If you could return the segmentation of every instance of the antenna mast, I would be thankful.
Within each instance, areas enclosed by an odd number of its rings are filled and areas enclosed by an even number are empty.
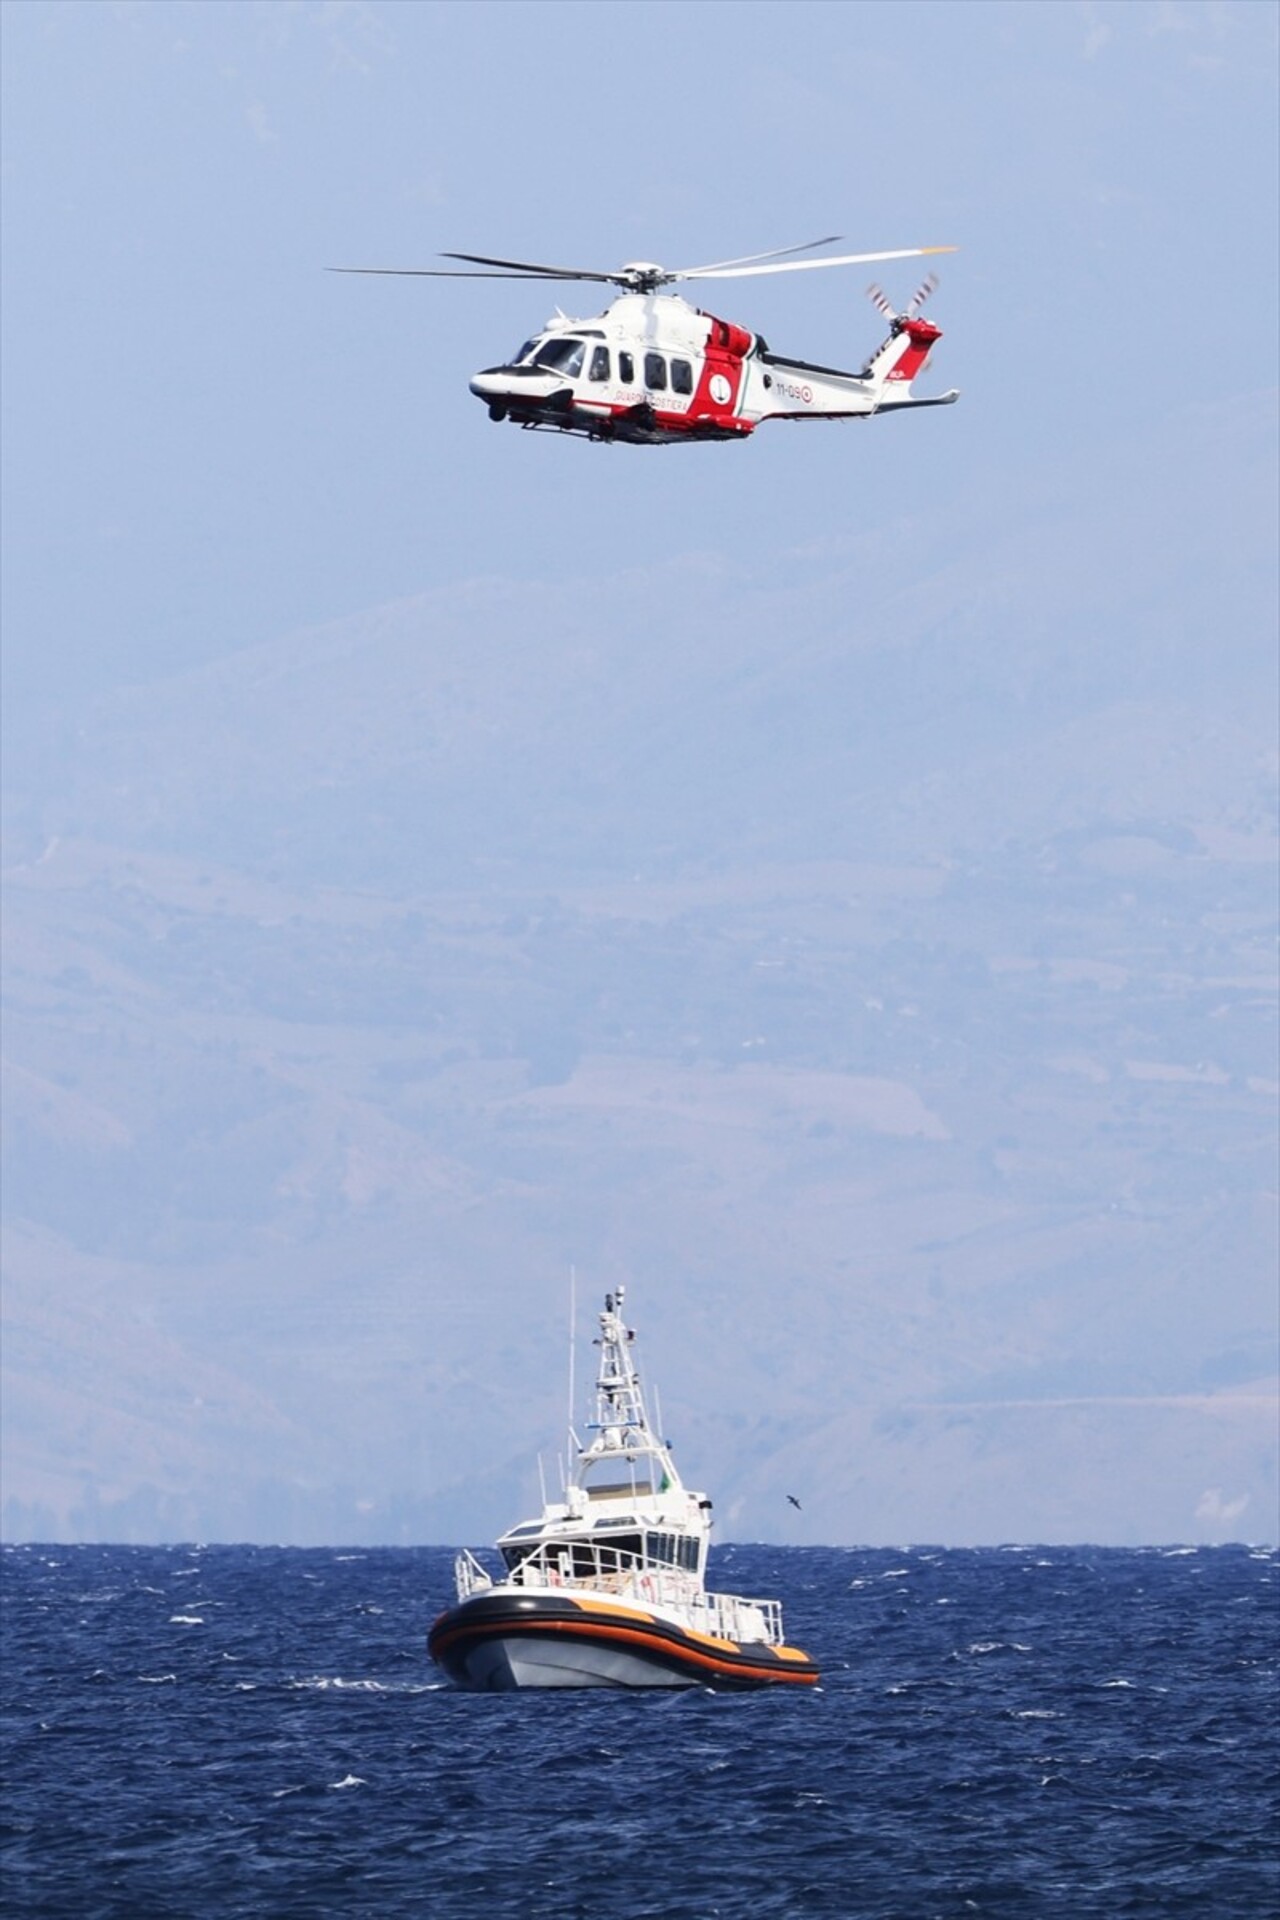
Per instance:
[[[569,1353],[568,1380],[568,1445],[571,1457],[575,1444],[574,1421],[575,1401],[576,1317],[576,1265],[571,1263],[570,1276]]]

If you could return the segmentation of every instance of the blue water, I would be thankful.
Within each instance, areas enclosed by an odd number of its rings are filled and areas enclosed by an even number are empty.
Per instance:
[[[63,1920],[213,1920],[218,1917],[422,1916],[442,1920],[930,1920],[935,1916],[1188,1916],[1258,1920],[1277,1913],[1277,1555],[1252,1549],[719,1550],[713,1585],[784,1598],[789,1637],[822,1659],[824,1683],[816,1692],[462,1695],[442,1685],[424,1656],[425,1629],[450,1596],[451,1555],[441,1550],[15,1547],[3,1552],[3,1914]]]

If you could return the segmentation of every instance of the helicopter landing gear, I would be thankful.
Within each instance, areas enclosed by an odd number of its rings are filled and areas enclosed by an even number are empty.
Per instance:
[[[488,408],[489,418],[495,422],[503,422],[507,417],[507,407],[495,402],[490,404]]]

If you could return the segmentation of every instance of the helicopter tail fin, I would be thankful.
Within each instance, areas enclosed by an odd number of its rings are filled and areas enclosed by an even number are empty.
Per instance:
[[[942,335],[942,330],[929,321],[918,318],[896,318],[890,336],[871,359],[864,376],[880,390],[887,402],[906,399],[912,380],[923,370],[933,346]]]

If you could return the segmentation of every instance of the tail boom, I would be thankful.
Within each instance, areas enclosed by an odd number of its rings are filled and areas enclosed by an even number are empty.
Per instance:
[[[896,316],[890,335],[859,374],[784,358],[764,351],[751,364],[750,410],[759,419],[829,419],[845,417],[866,417],[911,406],[949,404],[959,398],[957,389],[935,399],[916,398],[910,391],[913,380],[922,371],[942,330],[927,320]]]

